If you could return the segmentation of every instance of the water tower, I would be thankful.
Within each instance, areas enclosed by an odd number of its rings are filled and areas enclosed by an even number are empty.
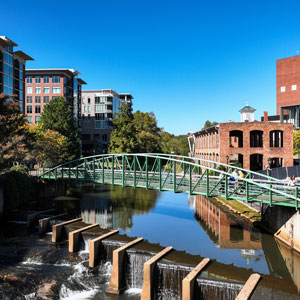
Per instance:
[[[239,111],[241,114],[241,122],[253,122],[254,120],[254,112],[257,110],[253,108],[248,105],[248,103],[245,104],[247,105],[240,110]]]

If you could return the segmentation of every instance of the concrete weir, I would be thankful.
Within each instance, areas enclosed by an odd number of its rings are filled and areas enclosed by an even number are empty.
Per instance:
[[[82,228],[75,230],[69,233],[69,252],[73,253],[74,252],[78,251],[79,247],[79,238],[81,233],[90,229],[97,227],[99,227],[99,224],[91,224],[93,225],[86,226]]]
[[[144,264],[144,276],[143,287],[142,291],[141,300],[149,300],[153,299],[153,291],[152,286],[153,280],[153,276],[155,265],[159,259],[160,259],[174,248],[170,246],[166,248],[157,254],[149,260]]]
[[[235,300],[249,300],[253,292],[261,277],[261,275],[259,274],[252,274],[247,281],[238,295]]]
[[[47,231],[48,225],[50,220],[52,220],[67,216],[67,215],[68,214],[65,213],[61,214],[45,218],[41,219],[39,219],[39,234],[43,234]]]
[[[82,220],[82,218],[79,218],[75,219],[60,223],[52,226],[52,242],[57,243],[55,242],[60,242],[62,239],[62,232],[65,225],[68,225]]]
[[[93,268],[94,267],[95,267],[99,259],[99,245],[103,239],[107,238],[119,232],[119,230],[114,230],[110,232],[109,232],[98,237],[89,241],[89,267]]]
[[[113,265],[111,277],[109,286],[106,290],[107,293],[118,294],[124,290],[125,288],[122,283],[123,281],[122,274],[123,276],[123,264],[125,251],[130,247],[144,240],[142,239],[144,238],[138,238],[113,251]]]
[[[183,280],[182,283],[182,300],[190,300],[194,299],[193,296],[194,292],[195,280],[197,276],[209,262],[211,260],[208,258],[204,258]]]

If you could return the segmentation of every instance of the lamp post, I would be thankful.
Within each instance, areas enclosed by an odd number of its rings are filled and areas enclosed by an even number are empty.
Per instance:
[[[269,156],[268,161],[267,172],[267,176],[269,176],[269,172],[271,168],[272,160]]]
[[[229,155],[226,155],[226,159],[227,169],[228,171],[228,165],[229,159]]]

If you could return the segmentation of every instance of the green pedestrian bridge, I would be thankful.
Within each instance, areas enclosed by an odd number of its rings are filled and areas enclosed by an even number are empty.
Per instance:
[[[297,210],[300,205],[297,186],[288,186],[287,182],[283,181],[252,171],[212,161],[183,156],[164,154],[108,154],[93,156],[82,158],[62,164],[50,169],[43,169],[40,177],[46,179],[55,179],[76,180],[86,182],[136,187],[150,189],[156,189],[162,191],[172,191],[176,193],[184,192],[193,195],[204,195],[208,197],[222,197],[226,199],[235,199],[247,202],[256,202],[265,203],[271,206],[286,206],[293,207]],[[232,173],[235,168],[243,172],[245,177],[237,177],[235,181],[230,180]]]

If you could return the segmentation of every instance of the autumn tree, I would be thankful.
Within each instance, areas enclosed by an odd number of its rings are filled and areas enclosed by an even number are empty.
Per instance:
[[[299,158],[300,150],[300,130],[296,130],[298,131],[294,131],[293,138],[293,152],[295,156],[297,154]]]
[[[214,121],[212,122],[208,120],[205,122],[203,129],[202,127],[202,130],[205,129],[212,127],[218,124],[218,123]]]
[[[24,116],[20,111],[19,106],[19,101],[14,99],[10,99],[2,94],[0,96],[0,163],[1,168],[19,165],[29,158],[29,150],[31,145],[30,140],[28,126],[27,122]]]

